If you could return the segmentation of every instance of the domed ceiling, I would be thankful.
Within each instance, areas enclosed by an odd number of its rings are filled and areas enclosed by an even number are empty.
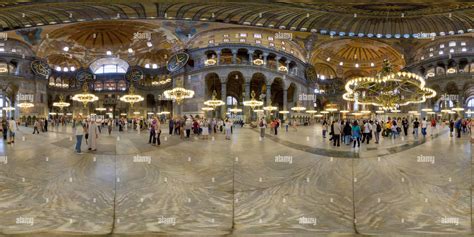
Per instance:
[[[79,59],[84,66],[97,58],[108,56],[116,56],[121,58],[125,58],[130,62],[134,62],[144,54],[149,54],[151,50],[165,49],[165,53],[182,46],[180,42],[175,38],[171,38],[166,30],[155,25],[147,23],[134,21],[96,21],[92,22],[84,22],[59,28],[47,34],[47,38],[42,41],[38,49],[38,56],[42,57],[46,57],[51,54],[67,54]]]
[[[216,22],[300,31],[312,31],[327,34],[366,37],[391,38],[418,37],[420,33],[433,33],[437,35],[450,34],[460,34],[474,31],[474,3],[467,1],[428,1],[416,0],[395,2],[386,0],[374,1],[365,0],[348,2],[342,1],[325,1],[321,0],[305,1],[297,3],[287,0],[266,1],[260,4],[253,1],[229,1],[209,2],[181,1],[130,1],[115,3],[104,1],[85,2],[74,0],[60,3],[30,2],[15,4],[5,4],[0,10],[0,29],[7,30],[43,25],[112,19],[168,19]]]
[[[384,59],[388,59],[397,70],[401,69],[405,64],[403,57],[400,53],[389,45],[375,40],[363,39],[340,39],[338,40],[326,41],[317,46],[311,61],[313,64],[322,63],[329,64],[336,68],[341,68],[346,70],[361,69],[365,69],[376,70],[381,68]]]

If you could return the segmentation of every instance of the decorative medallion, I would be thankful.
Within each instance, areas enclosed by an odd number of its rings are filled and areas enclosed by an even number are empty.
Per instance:
[[[126,79],[131,82],[136,82],[143,78],[143,72],[137,68],[132,68],[126,75]]]
[[[179,52],[171,56],[167,63],[167,67],[168,71],[173,72],[177,71],[183,67],[185,66],[189,59],[189,55],[187,53],[183,52]]]
[[[40,60],[36,60],[31,63],[31,68],[35,75],[39,75],[44,77],[45,79],[49,78],[50,73],[51,75],[51,70],[46,62]]]

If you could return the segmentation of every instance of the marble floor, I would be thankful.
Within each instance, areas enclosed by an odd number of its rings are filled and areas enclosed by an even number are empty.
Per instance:
[[[265,139],[259,139],[259,131],[248,128],[236,128],[229,142],[222,134],[210,135],[209,141],[193,137],[185,140],[163,133],[161,147],[148,145],[148,133],[132,131],[121,133],[114,131],[109,136],[104,130],[99,139],[98,152],[89,152],[83,143],[84,155],[72,152],[75,141],[71,127],[52,128],[48,133],[33,136],[31,128],[21,127],[15,145],[8,145],[0,140],[0,235],[31,236],[101,235],[114,236],[150,236],[159,235],[244,236],[255,235],[306,236],[403,235],[468,235],[472,233],[472,167],[470,137],[451,138],[445,128],[437,128],[433,136],[416,139],[411,136],[394,139],[384,138],[380,144],[363,144],[359,149],[348,146],[334,147],[321,137],[320,127],[312,126],[280,131],[276,137],[268,130]]]

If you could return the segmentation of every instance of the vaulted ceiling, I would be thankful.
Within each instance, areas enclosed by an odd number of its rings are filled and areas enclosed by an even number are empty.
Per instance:
[[[378,1],[363,0],[359,1],[327,1],[317,0],[294,3],[294,1],[266,1],[258,3],[254,1],[221,1],[217,2],[195,1],[167,1],[163,0],[155,1],[73,1],[56,3],[46,2],[0,3],[0,27],[3,31],[34,26],[89,21],[115,19],[172,19],[217,22],[300,31],[316,31],[323,34],[346,35],[352,35],[363,37],[370,37],[403,38],[406,33],[408,38],[420,33],[452,34],[465,33],[474,29],[474,3],[470,1],[440,1],[400,0],[396,2],[384,0]]]

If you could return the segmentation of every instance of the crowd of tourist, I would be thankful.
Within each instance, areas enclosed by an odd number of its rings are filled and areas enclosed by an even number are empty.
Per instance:
[[[71,123],[76,137],[75,151],[80,154],[83,139],[89,151],[97,151],[97,142],[102,131],[106,127],[109,136],[116,127],[119,133],[130,131],[135,131],[139,134],[144,130],[148,132],[148,143],[154,146],[161,146],[162,127],[168,126],[168,135],[177,136],[184,140],[193,137],[208,140],[210,134],[224,134],[226,140],[230,140],[235,126],[243,127],[245,123],[241,120],[235,120],[228,118],[204,118],[199,116],[185,115],[166,120],[164,117],[151,117],[147,119],[133,118],[99,119],[85,118],[79,116],[72,120],[58,118],[44,119],[40,118],[33,120],[33,134],[48,133],[48,123],[54,128],[60,125],[65,126]],[[450,137],[456,136],[460,138],[462,133],[471,133],[471,119],[458,118],[447,121],[441,121],[434,118],[429,119],[423,118],[419,121],[418,118],[410,120],[404,117],[400,118],[389,118],[385,121],[374,119],[364,119],[340,120],[336,119],[329,121],[324,119],[320,121],[322,132],[322,137],[326,139],[329,134],[329,142],[338,147],[342,144],[360,147],[361,143],[369,144],[373,139],[375,144],[379,144],[381,137],[396,139],[402,136],[409,136],[409,130],[414,139],[418,139],[420,132],[423,139],[427,136],[429,131],[430,136],[434,136],[439,127],[449,126]],[[266,131],[270,127],[270,133],[277,136],[280,128],[284,126],[285,132],[289,132],[289,127],[293,127],[295,132],[299,132],[297,128],[299,124],[297,120],[290,120],[283,122],[279,119],[269,119],[261,116],[256,122],[248,124],[250,128],[259,128],[261,140],[265,137]],[[8,119],[3,119],[1,127],[4,140],[10,145],[15,142],[15,134],[19,129],[19,123],[12,118]],[[304,126],[313,126],[312,121],[305,121]]]

